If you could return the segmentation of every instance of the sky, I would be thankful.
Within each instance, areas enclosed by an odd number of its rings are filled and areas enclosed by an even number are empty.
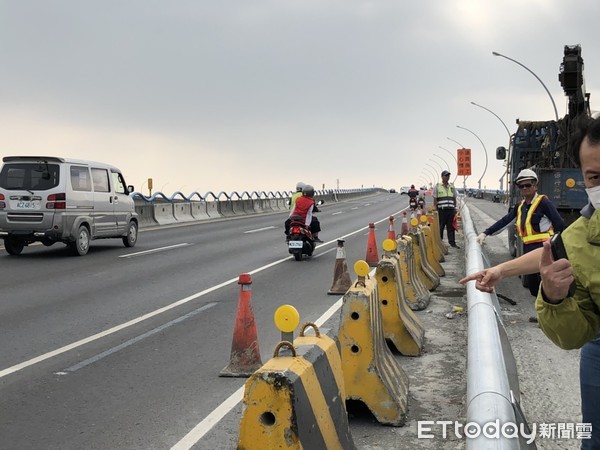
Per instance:
[[[442,169],[449,167],[455,180],[457,143],[472,150],[472,175],[466,181],[467,186],[497,189],[505,169],[495,156],[497,146],[508,146],[508,133],[516,130],[515,119],[553,120],[552,100],[538,79],[512,61],[491,55],[493,50],[524,64],[545,83],[561,117],[568,111],[558,76],[564,46],[580,44],[585,65],[585,79],[592,109],[600,110],[600,39],[597,34],[600,6],[598,0],[362,0],[258,0],[254,1],[174,0],[0,0],[0,156],[35,155],[70,157],[100,161],[118,166],[136,190],[148,194],[147,178],[153,178],[153,191],[193,193],[292,190],[298,181],[313,184],[317,189],[375,187],[392,188],[435,181]],[[492,110],[499,119],[471,101]]]

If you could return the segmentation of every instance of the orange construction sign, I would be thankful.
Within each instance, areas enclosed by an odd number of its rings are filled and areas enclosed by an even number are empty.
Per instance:
[[[471,176],[471,149],[462,148],[457,150],[457,165],[458,163],[457,171],[457,175],[462,176]]]

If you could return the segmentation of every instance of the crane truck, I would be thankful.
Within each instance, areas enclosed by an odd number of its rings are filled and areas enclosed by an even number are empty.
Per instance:
[[[565,94],[568,98],[568,113],[560,120],[538,121],[528,121],[517,119],[517,130],[511,137],[509,149],[498,147],[496,151],[496,159],[506,160],[509,210],[519,203],[521,199],[514,180],[521,170],[527,168],[533,169],[538,177],[538,192],[546,195],[554,202],[567,226],[579,217],[579,211],[588,202],[582,175],[573,158],[570,146],[570,138],[575,129],[576,121],[583,116],[591,117],[589,101],[590,94],[586,93],[583,72],[584,65],[580,45],[565,45],[562,64],[560,66],[558,78]],[[508,229],[508,244],[512,256],[519,256],[522,252],[522,243],[516,231],[514,222]]]

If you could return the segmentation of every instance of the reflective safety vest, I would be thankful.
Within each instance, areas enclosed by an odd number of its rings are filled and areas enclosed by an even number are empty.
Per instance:
[[[522,228],[522,210],[525,200],[520,203],[517,209],[516,224],[517,231],[524,244],[529,244],[542,242],[550,238],[554,233],[552,224],[548,231],[535,231],[532,225],[532,219],[533,215],[543,198],[547,197],[544,195],[537,195],[534,199],[527,213],[525,220],[525,229]]]
[[[443,183],[438,183],[437,188],[437,205],[438,209],[455,208],[455,206],[453,186],[450,183],[447,187],[444,187]]]

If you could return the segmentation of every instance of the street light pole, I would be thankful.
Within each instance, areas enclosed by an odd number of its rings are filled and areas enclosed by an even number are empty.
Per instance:
[[[501,122],[505,129],[508,135],[509,141],[509,147],[510,149],[511,134],[508,128],[502,119],[495,113],[491,110],[483,106],[471,101],[471,104],[487,111],[493,115]],[[508,185],[508,175],[510,164],[510,152],[507,152],[506,170],[503,175],[500,179],[500,189],[503,190],[503,179],[506,175],[507,183]]]
[[[479,136],[472,131],[468,129],[461,126],[457,125],[457,128],[459,128],[469,132],[475,136],[479,141],[483,147],[484,148],[485,160],[485,167],[481,177],[478,181],[478,189],[481,190],[481,181],[487,170],[488,164],[488,159],[487,150],[483,142],[479,137]]]
[[[429,162],[435,163],[436,165],[439,169],[439,173],[443,172],[444,170],[443,166],[438,162],[430,158],[428,161]]]
[[[427,172],[428,174],[432,176],[434,183],[437,183],[439,179],[437,175],[429,169],[425,167],[423,167],[423,170]]]
[[[530,69],[521,63],[511,58],[496,52],[492,51],[492,55],[502,57],[511,61],[522,67],[534,76],[540,83],[544,88],[550,99],[552,103],[555,115],[557,123],[559,119],[557,110],[556,105],[552,96],[548,89],[541,79]]]
[[[455,171],[455,176],[453,181],[453,185],[454,184],[458,175],[457,176],[458,168],[458,164],[457,157],[449,150],[443,147],[439,146],[437,146],[441,149],[445,151],[451,155],[455,162],[455,168],[454,173]],[[451,173],[454,171],[450,170]]]
[[[448,171],[450,171],[450,166],[445,159],[444,159],[440,156],[436,154],[431,155],[435,157],[436,157],[443,161],[446,166]]]

